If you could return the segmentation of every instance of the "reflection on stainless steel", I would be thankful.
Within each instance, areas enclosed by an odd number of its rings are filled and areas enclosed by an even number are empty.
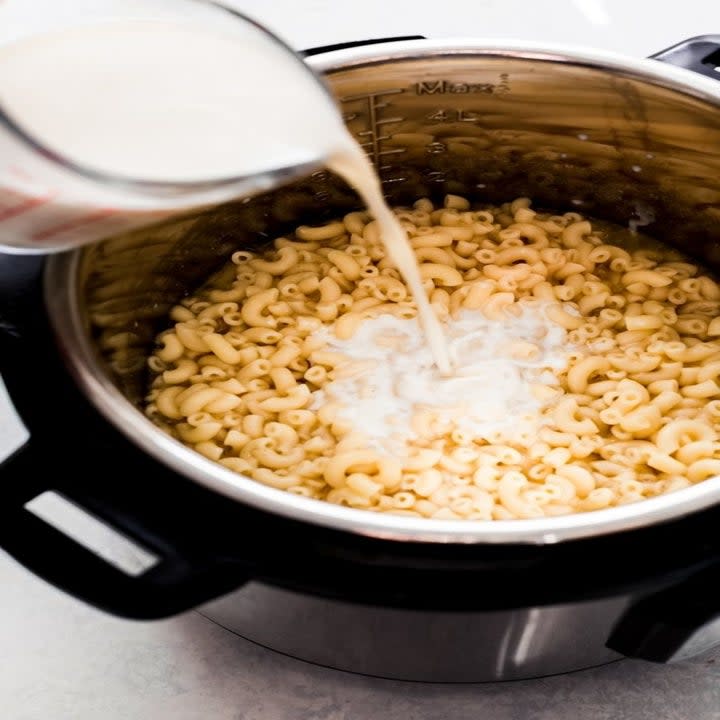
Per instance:
[[[467,195],[480,202],[500,202],[525,194],[538,206],[565,210],[576,205],[581,213],[627,225],[646,225],[648,234],[683,248],[711,267],[720,265],[720,84],[652,61],[631,61],[606,55],[574,54],[555,49],[489,48],[477,44],[428,41],[344,51],[316,61],[342,105],[348,125],[378,164],[388,198],[395,204],[450,192]],[[145,363],[155,332],[164,325],[169,306],[206,280],[237,247],[258,247],[298,223],[317,223],[359,206],[355,192],[327,171],[316,172],[299,182],[248,201],[231,203],[108,240],[95,247],[49,261],[47,289],[51,316],[78,377],[99,409],[146,450],[182,473],[232,497],[278,513],[387,538],[466,542],[551,542],[648,524],[707,506],[720,499],[720,479],[713,479],[677,493],[595,513],[517,522],[433,521],[362,512],[293,496],[233,474],[170,439],[122,399],[137,404],[143,392]]]
[[[531,651],[535,643],[538,632],[541,626],[542,616],[542,611],[538,608],[534,608],[527,611],[527,617],[523,628],[517,642],[513,657],[513,663],[518,667],[524,667],[531,653]]]
[[[383,677],[441,682],[460,682],[504,680],[543,676],[611,662],[622,657],[605,647],[605,641],[617,618],[629,604],[627,598],[613,598],[573,604],[494,612],[436,612],[376,607],[309,596],[253,582],[238,591],[200,608],[201,613],[226,628],[258,643],[287,654],[330,667]]]

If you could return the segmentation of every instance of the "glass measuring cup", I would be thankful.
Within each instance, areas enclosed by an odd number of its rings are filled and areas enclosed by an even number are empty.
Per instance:
[[[24,0],[8,0],[0,6],[0,249],[12,252],[47,252],[79,246],[195,208],[266,190],[319,167],[344,127],[333,98],[317,75],[281,40],[245,16],[209,0],[71,0],[47,6],[42,15]],[[128,34],[124,45],[116,30],[129,26],[143,29],[143,42]],[[148,77],[158,81],[161,92],[137,96],[137,86],[149,85]],[[173,57],[177,44],[168,46],[169,26],[182,35],[182,51]],[[199,121],[182,129],[191,113],[208,120],[206,133]],[[50,93],[55,100],[28,106],[25,97],[48,98]],[[164,154],[165,161],[150,167],[145,159]],[[95,86],[81,86],[84,77],[92,76]],[[135,105],[122,105],[124,91]],[[88,150],[90,137],[95,141],[95,153]]]

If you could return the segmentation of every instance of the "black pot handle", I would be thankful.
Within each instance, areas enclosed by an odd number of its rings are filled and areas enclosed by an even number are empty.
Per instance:
[[[714,79],[720,80],[720,73],[716,70],[720,65],[720,35],[704,35],[688,39],[650,56],[651,58],[687,69]]]
[[[615,628],[608,642],[609,647],[627,656],[657,662],[670,662],[710,647],[720,642],[720,623],[714,622],[720,615],[720,560],[671,588],[641,599],[628,610]],[[705,35],[686,40],[651,56],[651,58],[687,69],[720,81],[720,73],[716,70],[720,65],[720,35]]]
[[[181,612],[242,585],[249,576],[250,564],[222,556],[212,547],[221,547],[213,530],[217,518],[222,516],[221,499],[155,463],[100,417],[87,401],[63,366],[44,312],[41,283],[42,259],[0,255],[0,373],[16,410],[30,434],[28,442],[0,465],[0,546],[37,575],[78,598],[117,615],[135,618],[158,618]],[[25,504],[47,491],[53,491],[159,558],[156,564],[137,576],[127,574],[34,515]]]
[[[167,528],[162,536],[138,523],[137,506],[141,504],[148,510],[175,514],[173,521],[176,532],[179,519],[172,506],[180,491],[168,489],[164,508],[155,494],[150,495],[134,483],[128,483],[134,505],[123,508],[105,495],[100,499],[85,492],[80,485],[50,471],[46,461],[37,459],[42,450],[32,441],[0,468],[3,486],[0,515],[0,547],[33,573],[78,599],[115,615],[136,619],[153,619],[167,617],[190,609],[239,587],[248,579],[248,567],[231,558],[227,561],[171,541]],[[78,543],[25,508],[25,504],[48,490],[54,491],[117,532],[149,550],[158,558],[158,562],[140,574],[129,574]],[[98,468],[88,468],[74,462],[71,469],[60,469],[61,473],[92,472],[95,484],[103,484],[102,493],[108,490],[108,479]],[[197,518],[185,517],[187,532],[195,534],[198,525]],[[116,491],[123,481],[113,477],[109,484]],[[38,476],[45,476],[45,482],[37,482]],[[125,472],[120,463],[119,472]]]

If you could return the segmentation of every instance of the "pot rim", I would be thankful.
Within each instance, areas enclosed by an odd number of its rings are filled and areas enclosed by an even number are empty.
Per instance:
[[[70,370],[91,402],[109,422],[156,460],[209,489],[263,511],[325,527],[392,541],[477,544],[549,544],[630,530],[682,517],[720,502],[720,475],[679,491],[612,508],[569,515],[518,520],[445,520],[407,517],[350,508],[291,494],[265,485],[211,461],[163,432],[132,405],[105,374],[93,349],[80,314],[77,282],[83,250],[48,257],[45,269],[45,303],[54,332],[63,339],[61,351]],[[575,46],[463,38],[457,39],[401,41],[332,51],[306,60],[318,72],[328,74],[364,65],[437,56],[478,55],[546,61],[621,72],[622,76],[647,81],[720,106],[720,83],[687,70],[653,61]]]

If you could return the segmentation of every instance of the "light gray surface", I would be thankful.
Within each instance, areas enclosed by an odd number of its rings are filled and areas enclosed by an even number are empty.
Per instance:
[[[396,682],[358,676],[317,667],[274,653],[228,633],[196,613],[157,623],[137,623],[111,618],[82,605],[33,578],[5,556],[0,556],[0,712],[2,720],[715,720],[720,717],[720,649],[678,666],[659,666],[624,660],[601,668],[539,680],[487,685],[443,685]]]

